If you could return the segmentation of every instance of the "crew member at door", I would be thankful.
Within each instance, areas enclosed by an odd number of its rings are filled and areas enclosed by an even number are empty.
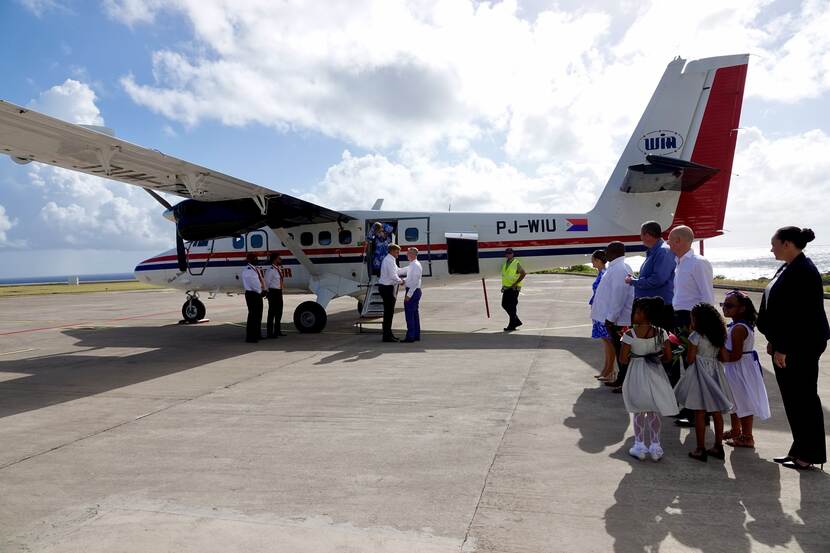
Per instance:
[[[522,325],[522,321],[518,318],[517,311],[518,299],[522,285],[522,282],[526,275],[525,271],[520,264],[519,259],[514,256],[514,252],[512,248],[505,249],[505,260],[501,267],[502,289],[502,306],[509,316],[509,321],[508,326],[503,329],[508,332],[513,331],[518,327]]]

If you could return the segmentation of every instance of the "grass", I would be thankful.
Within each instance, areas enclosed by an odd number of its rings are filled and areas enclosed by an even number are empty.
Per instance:
[[[18,285],[0,286],[0,297],[11,297],[18,296],[78,293],[131,291],[142,290],[159,289],[159,287],[135,281],[127,281],[123,282],[89,283],[83,283],[76,285],[64,284]]]

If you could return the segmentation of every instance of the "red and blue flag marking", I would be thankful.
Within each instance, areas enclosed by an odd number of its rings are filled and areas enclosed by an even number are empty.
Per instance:
[[[566,231],[588,231],[588,218],[572,218],[570,219],[566,219],[567,226]]]

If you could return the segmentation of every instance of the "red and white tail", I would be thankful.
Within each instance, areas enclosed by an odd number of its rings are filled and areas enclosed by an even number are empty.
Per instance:
[[[691,226],[697,238],[708,238],[722,234],[723,225],[747,70],[748,54],[701,59],[689,62],[676,57],[668,66],[591,215],[594,220],[605,219],[609,229],[622,235],[639,233],[640,224],[647,220],[656,220],[667,230],[680,224]]]

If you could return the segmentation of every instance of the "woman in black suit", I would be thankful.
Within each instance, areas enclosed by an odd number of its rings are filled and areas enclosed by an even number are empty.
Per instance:
[[[771,239],[772,250],[776,259],[786,262],[778,270],[764,292],[757,323],[758,328],[768,340],[768,352],[773,358],[774,369],[793,439],[788,455],[773,459],[789,468],[802,470],[827,461],[822,407],[817,392],[819,359],[830,336],[830,329],[824,308],[824,293],[820,274],[810,259],[804,255],[803,248],[816,237],[812,230],[789,226],[780,228]]]

